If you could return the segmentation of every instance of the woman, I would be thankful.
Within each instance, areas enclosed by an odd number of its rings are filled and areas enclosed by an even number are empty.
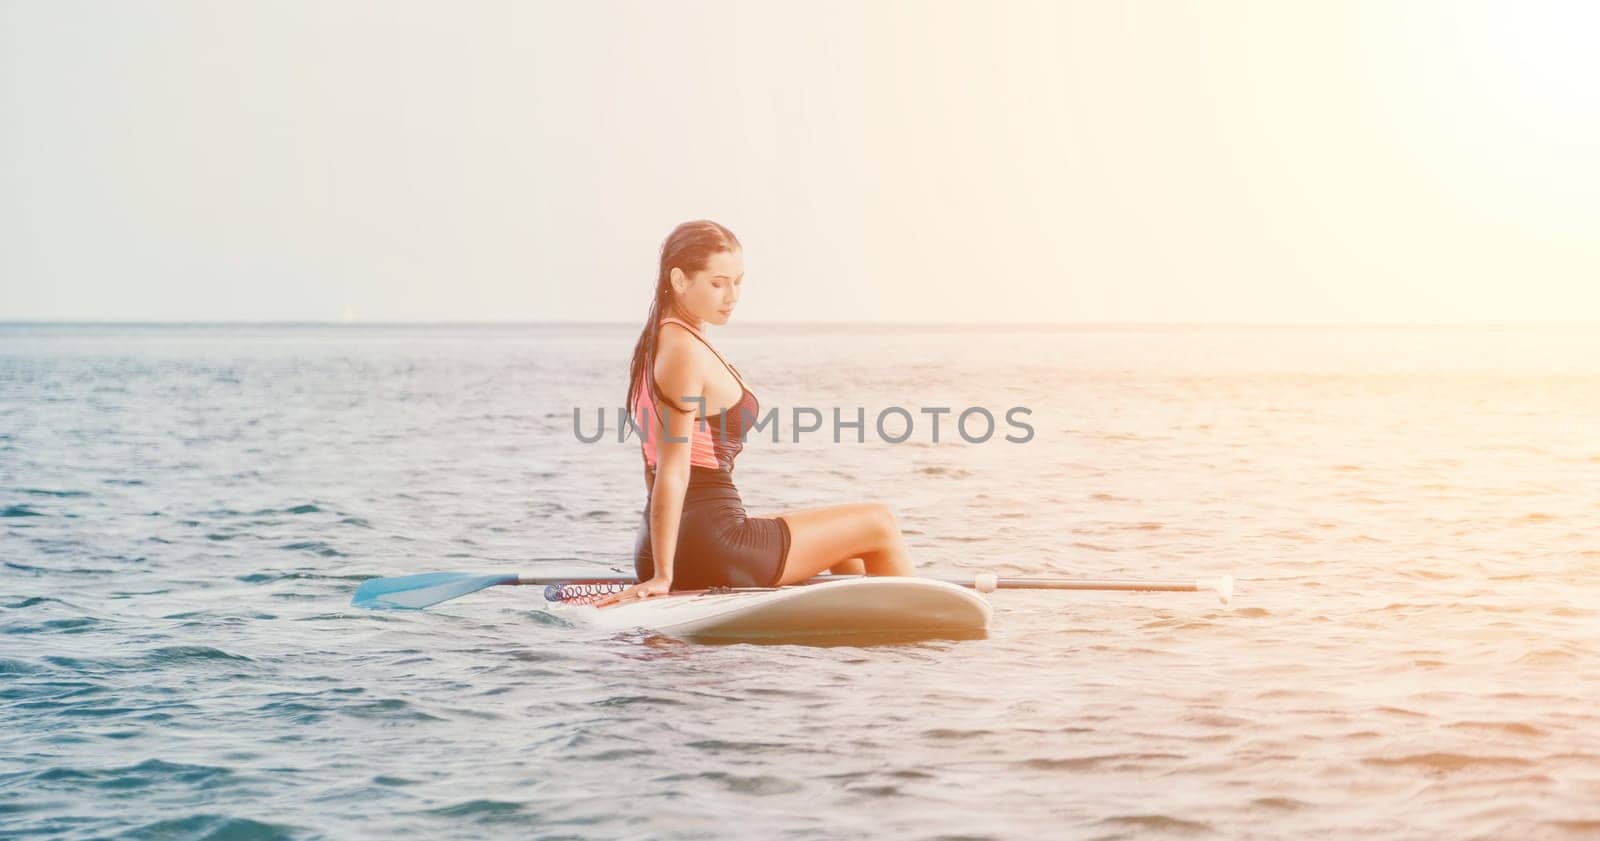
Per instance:
[[[737,371],[711,345],[702,331],[705,324],[726,325],[738,300],[744,275],[741,244],[729,230],[714,222],[702,220],[680,224],[663,244],[650,316],[633,352],[626,406],[630,418],[644,418],[642,444],[647,500],[634,547],[637,584],[597,602],[602,606],[685,590],[722,586],[778,586],[802,581],[829,569],[836,574],[913,575],[903,538],[888,507],[873,502],[785,512],[770,518],[748,517],[731,478],[745,429],[759,416],[759,404]]]

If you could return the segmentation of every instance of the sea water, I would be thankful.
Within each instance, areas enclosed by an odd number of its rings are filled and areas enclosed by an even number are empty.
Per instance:
[[[637,326],[226,326],[0,325],[0,838],[522,838],[1596,838],[1600,819],[1600,329],[1580,327],[1371,328],[1180,328],[733,326],[710,332],[782,425],[747,442],[734,475],[751,515],[864,500],[889,504],[921,569],[937,574],[1176,578],[1231,574],[1239,580],[1233,604],[1202,593],[994,592],[994,628],[986,640],[826,646],[691,645],[644,632],[604,635],[545,611],[535,588],[494,588],[421,611],[365,611],[347,604],[362,579],[429,571],[625,572],[645,493],[637,440],[583,443],[604,409],[613,433]],[[996,434],[972,443],[949,424],[974,406],[994,414]],[[917,421],[903,443],[880,439],[873,420],[895,406]],[[1032,437],[1007,442],[1006,411],[1021,407]],[[817,408],[823,428],[795,436],[792,410]],[[832,408],[868,421],[832,440]],[[947,406],[937,443],[926,422]]]

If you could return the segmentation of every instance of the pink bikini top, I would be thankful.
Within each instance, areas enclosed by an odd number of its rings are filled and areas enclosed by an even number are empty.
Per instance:
[[[746,422],[753,422],[759,413],[759,402],[744,385],[742,377],[696,328],[677,318],[663,318],[660,324],[673,323],[682,326],[709,348],[741,384],[741,396],[736,405],[716,415],[708,415],[702,420],[697,420],[690,437],[690,466],[732,473],[736,459],[743,446],[743,434]],[[658,461],[658,436],[662,433],[661,422],[656,413],[655,396],[642,379],[636,389],[636,422],[641,422],[641,449],[646,466],[653,472]],[[691,411],[699,411],[699,405],[693,401],[685,402],[681,397],[672,401]]]

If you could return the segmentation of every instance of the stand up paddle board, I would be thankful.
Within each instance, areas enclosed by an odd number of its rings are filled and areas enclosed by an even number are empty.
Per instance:
[[[579,593],[567,598],[563,588],[552,586],[547,593],[553,613],[607,631],[643,629],[686,640],[722,642],[779,642],[787,640],[860,637],[892,637],[898,639],[969,639],[986,635],[993,611],[987,600],[973,590],[943,581],[912,577],[878,577],[848,577],[841,580],[775,588],[726,588],[670,594],[598,608],[588,603],[597,597]]]

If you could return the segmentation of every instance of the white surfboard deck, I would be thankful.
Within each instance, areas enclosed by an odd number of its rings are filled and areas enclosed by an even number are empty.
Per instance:
[[[973,590],[942,581],[909,577],[846,577],[839,581],[773,588],[753,588],[722,592],[673,594],[601,608],[579,604],[550,604],[559,615],[609,631],[644,629],[683,639],[710,641],[778,641],[794,638],[861,637],[972,638],[986,634],[993,612],[987,600]]]

